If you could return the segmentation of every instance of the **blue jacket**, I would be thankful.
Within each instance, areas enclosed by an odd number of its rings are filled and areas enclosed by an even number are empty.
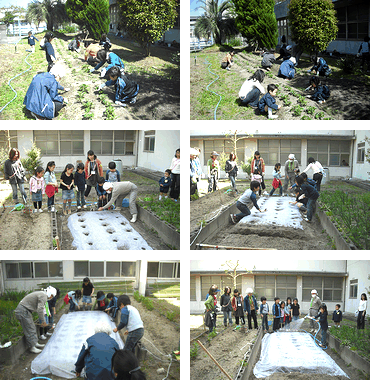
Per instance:
[[[117,303],[118,299],[115,295],[112,300],[111,299],[107,308],[117,308]]]
[[[114,171],[116,172],[111,172],[109,168],[106,173],[106,181],[109,182],[120,182],[120,174],[118,170]]]
[[[310,71],[315,70],[315,71],[327,76],[331,73],[331,69],[329,67],[327,63],[323,58],[319,58],[319,59],[318,63],[313,66]]]
[[[51,58],[52,55],[55,59],[55,52],[53,47],[51,43],[50,42],[46,42],[44,46],[44,47],[46,54],[46,59],[48,63],[52,63],[53,62]]]
[[[244,311],[250,313],[251,309],[250,304],[249,297],[247,294],[244,298]],[[254,295],[252,295],[252,299],[256,312],[258,311],[257,303],[256,299]]]
[[[32,35],[28,37],[28,44],[31,46],[35,45],[35,38],[38,42],[39,40],[33,35]]]
[[[276,104],[276,100],[273,96],[268,93],[266,93],[260,100],[258,106],[260,112],[262,113],[266,112],[265,109],[266,104],[267,106],[268,107],[276,110],[278,109],[278,105]]]
[[[314,315],[314,319],[320,318],[319,319],[319,323],[321,327],[321,329],[325,331],[328,330],[328,323],[327,319],[328,313],[326,312],[323,313],[319,312],[319,314],[315,316]]]
[[[276,304],[274,301],[274,304],[272,308],[272,312],[273,316],[277,317],[275,318],[280,318],[280,304]]]
[[[161,188],[169,188],[170,186],[172,181],[170,177],[165,177],[163,176],[159,181],[160,186],[162,183],[163,187]]]
[[[138,94],[139,90],[139,85],[128,79],[126,75],[122,75],[122,76],[117,78],[116,82],[110,80],[106,82],[106,85],[109,86],[114,84],[115,86],[116,93],[115,94],[115,101],[120,101],[122,102],[127,101],[133,98]]]
[[[58,95],[58,90],[64,90],[64,88],[58,83],[53,75],[49,73],[41,73],[34,76],[28,89],[24,99],[23,103],[29,111],[34,112],[35,114],[48,119],[54,119],[54,105],[53,101],[57,101],[63,103],[63,97],[60,95]]]
[[[308,199],[317,200],[319,197],[319,192],[312,186],[306,182],[301,185],[301,189],[305,195]]]
[[[107,194],[106,190],[103,189],[103,186],[99,186],[99,184],[97,184],[96,187],[96,191],[98,196],[106,195]]]
[[[282,76],[286,77],[290,79],[294,78],[295,72],[295,68],[294,63],[290,60],[289,59],[282,62],[279,69],[278,76]]]
[[[76,188],[77,186],[78,191],[85,191],[86,178],[85,177],[85,171],[82,172],[84,173],[78,173],[78,171],[76,171],[74,175],[75,183],[74,181]]]
[[[110,52],[106,62],[109,64],[108,65],[105,71],[107,71],[112,67],[117,66],[123,69],[125,68],[125,66],[121,58],[116,54],[112,52]],[[99,69],[100,67],[104,65],[105,61],[101,61],[96,67],[95,65],[95,70]]]
[[[111,370],[111,359],[116,350],[119,350],[119,346],[115,340],[105,333],[96,333],[96,334],[88,338],[82,348],[75,364],[76,368],[76,372],[80,373],[85,366],[86,376],[88,380],[113,380],[115,378]]]
[[[330,90],[328,86],[324,85],[322,86],[317,86],[314,93],[311,97],[311,99],[317,101],[321,100],[326,100],[329,98],[330,94]]]

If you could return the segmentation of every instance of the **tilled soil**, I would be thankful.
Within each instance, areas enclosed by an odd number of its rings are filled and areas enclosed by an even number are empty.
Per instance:
[[[370,86],[360,77],[345,77],[337,68],[329,78],[323,79],[322,83],[330,87],[330,97],[325,103],[321,104],[306,98],[305,105],[299,103],[299,95],[306,96],[311,94],[303,90],[309,86],[309,80],[312,75],[306,72],[313,66],[307,57],[303,56],[300,61],[295,76],[292,80],[286,80],[277,76],[282,60],[274,64],[270,72],[265,71],[266,75],[262,85],[266,89],[268,84],[278,84],[279,88],[276,103],[283,106],[278,112],[278,120],[321,120],[325,119],[346,120],[370,120],[370,98],[362,96],[369,91]],[[211,65],[211,71],[220,77],[209,87],[209,91],[213,91],[225,98],[230,94],[225,94],[222,87],[232,89],[235,96],[235,103],[239,103],[238,94],[243,82],[254,74],[257,69],[262,69],[261,65],[262,57],[257,53],[249,53],[243,49],[235,49],[234,64],[230,71],[224,70],[217,65]],[[217,56],[217,62],[221,62],[226,53],[218,51],[206,51],[198,53],[197,65],[193,65],[194,53],[191,59],[191,86],[191,119],[214,119],[214,112],[218,99],[210,112],[204,109],[201,113],[196,103],[207,98],[206,89],[208,82],[204,84],[204,78],[208,73],[208,66],[203,64],[209,56]],[[259,111],[241,105],[231,119],[236,120],[250,119],[255,120],[266,120],[266,115],[261,115]],[[217,119],[229,119],[223,115],[223,110],[231,101],[223,99],[217,109]],[[293,113],[293,107],[299,105],[302,109],[299,115]],[[334,58],[323,57],[329,61],[329,67]],[[312,113],[307,112],[308,107],[312,107]],[[209,83],[217,77],[213,76]],[[283,96],[287,97],[286,104]]]

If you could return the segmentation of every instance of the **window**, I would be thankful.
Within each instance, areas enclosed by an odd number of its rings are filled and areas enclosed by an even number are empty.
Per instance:
[[[358,289],[358,279],[354,279],[356,280],[350,280],[350,293],[349,298],[353,299],[357,299]]]
[[[104,277],[104,262],[100,261],[101,262],[90,262],[90,276],[93,277]]]
[[[258,141],[258,150],[266,165],[274,166],[279,161],[283,167],[288,158],[289,154],[293,153],[300,164],[301,160],[301,140],[294,140],[286,139],[276,140],[278,139],[265,140],[263,139]]]
[[[144,131],[144,151],[149,152],[154,152],[155,146],[155,131],[153,130],[149,130],[151,131]]]
[[[324,140],[308,140],[307,143],[307,162],[309,157],[313,157],[314,159],[318,161],[324,166],[328,166],[329,146],[329,142]]]
[[[19,263],[20,269],[20,277],[23,278],[31,278],[33,277],[32,272],[32,263],[30,262],[26,263]]]
[[[74,261],[74,277],[83,277],[88,276],[88,261]]]
[[[101,131],[95,130],[90,131],[90,146],[96,155],[133,155],[135,143],[136,131],[128,130],[105,130]]]
[[[86,277],[84,276],[93,277],[135,277],[136,273],[136,261],[131,262],[109,261],[106,262],[102,261],[74,261],[74,272],[75,277]]]
[[[8,153],[9,147],[9,139],[10,141],[10,147],[13,148],[18,148],[17,133],[17,131],[15,130],[0,130],[0,147],[1,147],[5,148]]]
[[[331,140],[330,143],[330,166],[339,166],[341,165],[343,161],[348,162],[349,162],[350,148],[350,141]]]
[[[40,148],[43,155],[55,155],[59,156],[68,155],[84,155],[84,130],[64,130],[60,131],[54,130],[47,131],[39,130],[34,130],[34,141],[38,148]]]
[[[121,265],[122,265],[121,270],[121,276],[126,277],[135,277],[136,273],[136,262],[122,262]]]
[[[224,292],[224,288],[228,285],[231,289],[232,293],[234,289],[233,280],[230,276],[220,275],[222,276],[201,276],[201,300],[205,300],[210,288],[213,284],[217,284],[221,296]],[[238,276],[237,279],[236,288],[240,291],[238,292],[242,293],[242,276]]]
[[[196,301],[196,277],[192,276],[190,278],[190,301]]]
[[[158,277],[158,274],[159,262],[148,262],[147,267],[147,277]]]
[[[166,278],[179,278],[179,262],[148,262],[147,271],[147,277]]]
[[[321,298],[323,302],[340,302],[344,300],[342,300],[343,288],[343,277],[330,277],[308,276],[302,276],[302,301],[311,301],[311,290],[316,289],[320,298]]]
[[[35,264],[34,262],[35,274],[35,278],[44,277],[48,277],[48,269],[47,262],[36,262]]]
[[[63,277],[63,266],[61,261],[56,262],[28,262],[10,263],[6,263],[6,276],[8,279],[13,278],[24,278]]]
[[[337,38],[340,39],[350,39],[361,40],[368,35],[369,19],[369,13],[368,6],[367,2],[363,2],[359,4],[351,4],[350,6],[337,8],[336,11],[337,11],[338,27],[339,28]]]
[[[224,152],[229,160],[229,156],[233,151],[237,156],[237,162],[239,163],[245,160],[245,139],[238,140],[236,147],[236,152],[234,152],[234,143],[229,139],[220,139],[216,140],[204,140],[204,159],[205,165],[210,157],[213,150],[220,154]]]
[[[320,162],[324,166],[348,166],[349,159],[350,153],[350,141],[332,140],[327,141],[323,140],[307,140],[307,158],[312,157]]]
[[[120,262],[106,262],[106,277],[120,277]]]
[[[365,142],[364,142],[357,144],[357,163],[364,163],[365,159]]]
[[[277,295],[281,300],[285,300],[288,296],[292,298],[296,297],[297,289],[297,280],[296,276],[287,276],[283,275],[275,276],[261,276],[257,275],[259,276],[255,276],[255,292],[259,297],[264,296],[268,299],[274,299]]]
[[[21,277],[19,275],[19,273],[18,264],[16,263],[6,263],[6,275],[7,279],[12,279]]]
[[[49,269],[49,277],[63,277],[63,264],[60,260],[60,262],[50,262],[48,263]]]

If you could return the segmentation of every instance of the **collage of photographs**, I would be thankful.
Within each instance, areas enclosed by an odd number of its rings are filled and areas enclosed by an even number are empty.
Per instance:
[[[0,0],[0,275],[0,380],[258,380],[365,380],[370,378],[370,144],[370,2],[366,0],[189,0],[75,0]],[[190,162],[180,168],[180,153],[190,156]],[[129,258],[114,251],[129,250],[135,255]]]

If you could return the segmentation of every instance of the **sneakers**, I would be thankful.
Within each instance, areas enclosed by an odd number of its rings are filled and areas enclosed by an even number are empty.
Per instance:
[[[43,211],[41,208],[37,211],[40,213],[44,212]]]
[[[85,205],[82,206],[83,209],[86,209],[87,207],[86,203]]]
[[[237,224],[236,223],[235,215],[234,214],[230,214],[230,218],[233,224]]]
[[[49,332],[46,333],[47,336],[51,336],[53,334]]]
[[[40,338],[41,340],[45,340],[48,338],[44,335],[41,335]]]
[[[81,206],[77,206],[77,210],[81,210]]]
[[[35,347],[30,348],[30,352],[33,353],[37,354],[42,352],[43,351],[39,349],[34,346]]]
[[[132,223],[135,223],[137,219],[137,214],[133,214],[132,217],[133,218],[129,221]]]
[[[304,219],[302,220],[304,220],[309,223],[311,223],[311,219],[310,221],[306,216],[302,218]]]
[[[137,99],[136,98],[135,96],[132,100],[131,98],[131,101],[128,103],[132,104],[135,104]]]
[[[264,191],[263,195],[268,196],[270,194],[266,191]]]
[[[34,208],[33,213],[38,213],[38,211],[39,210],[35,209]]]
[[[278,117],[278,115],[270,115],[269,114],[268,119],[277,119]]]
[[[159,201],[163,198],[161,197],[163,196],[159,195]]]
[[[53,204],[51,207],[51,212],[55,212],[56,210],[55,211],[55,207]]]
[[[45,344],[36,343],[35,347],[37,348],[41,348],[45,347]]]

